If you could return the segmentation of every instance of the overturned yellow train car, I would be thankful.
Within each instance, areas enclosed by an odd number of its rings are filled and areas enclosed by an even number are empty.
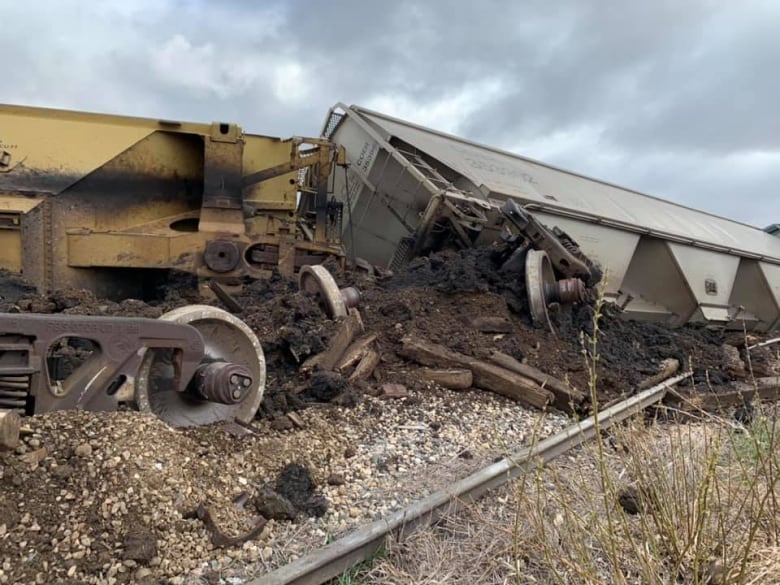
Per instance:
[[[299,138],[283,139],[246,133],[236,124],[220,123],[202,124],[5,105],[0,105],[0,268],[19,273],[42,291],[70,287],[86,288],[106,297],[143,296],[173,269],[231,285],[266,276],[274,269],[291,276],[301,265],[316,263],[331,255],[341,256],[341,204],[327,194],[328,179],[335,165],[344,160],[337,147],[326,140]]]

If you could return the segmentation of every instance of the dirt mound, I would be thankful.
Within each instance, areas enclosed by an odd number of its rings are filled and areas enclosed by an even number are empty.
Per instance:
[[[12,306],[17,300],[35,293],[35,288],[25,282],[17,276],[5,270],[0,270],[0,306]]]
[[[590,378],[588,363],[592,358],[587,338],[593,335],[596,301],[563,307],[552,316],[556,333],[533,327],[528,316],[526,294],[523,275],[500,270],[501,257],[497,251],[476,249],[442,253],[414,260],[403,272],[369,283],[364,295],[363,309],[367,327],[373,331],[381,331],[380,338],[387,364],[400,365],[401,361],[393,357],[403,336],[409,334],[441,344],[461,353],[478,357],[487,350],[496,349],[528,363],[587,392]],[[605,304],[601,311],[597,349],[598,358],[596,367],[598,392],[605,399],[633,390],[641,380],[657,371],[661,361],[670,358],[678,359],[684,369],[693,368],[696,381],[722,382],[732,378],[723,370],[721,348],[725,336],[722,332],[695,325],[674,329],[658,324],[623,320],[617,306]],[[495,317],[509,324],[507,333],[482,332],[475,324],[475,317]],[[415,385],[414,372],[404,382]]]
[[[494,292],[505,297],[508,305],[517,316],[523,318],[530,324],[527,314],[528,305],[524,279],[522,274],[509,270],[503,270],[501,266],[505,258],[502,252],[496,249],[487,248],[456,251],[446,250],[427,257],[416,258],[402,271],[385,279],[380,284],[385,291],[395,291],[412,288],[421,289],[431,289],[437,292],[449,294]]]
[[[265,352],[267,367],[267,388],[260,414],[272,417],[305,407],[309,403],[333,400],[342,405],[356,404],[361,393],[386,377],[400,377],[399,381],[412,387],[422,384],[413,367],[395,355],[405,334],[442,344],[458,352],[477,357],[490,350],[500,350],[586,391],[591,377],[588,369],[591,347],[584,344],[593,333],[595,302],[563,307],[552,315],[556,333],[534,327],[529,320],[523,274],[500,269],[504,258],[495,249],[473,249],[456,252],[447,251],[415,259],[401,272],[383,277],[373,277],[360,273],[334,271],[341,286],[358,286],[363,292],[362,312],[367,330],[376,333],[382,361],[373,382],[354,385],[339,377],[316,373],[311,383],[299,374],[299,368],[307,358],[325,350],[337,324],[326,319],[316,302],[297,293],[296,281],[277,276],[249,284],[235,297],[242,310],[239,316],[256,332]],[[597,374],[598,391],[605,399],[633,390],[642,379],[656,372],[663,359],[677,358],[685,369],[694,369],[694,382],[722,383],[734,378],[723,366],[721,346],[725,339],[723,332],[694,325],[673,329],[659,324],[625,321],[616,306],[604,305],[599,322]],[[0,301],[0,310],[65,314],[158,317],[166,311],[192,302],[192,280],[178,277],[154,302],[127,299],[119,303],[98,299],[86,291],[58,291],[48,295],[29,295],[18,280],[10,280],[7,286],[21,294]],[[475,325],[475,318],[490,316],[507,324],[500,334]]]
[[[323,515],[327,509],[327,500],[321,495],[317,493],[317,487],[307,466],[296,463],[291,463],[281,470],[276,482],[276,491],[288,500],[296,508],[309,515],[318,517]]]

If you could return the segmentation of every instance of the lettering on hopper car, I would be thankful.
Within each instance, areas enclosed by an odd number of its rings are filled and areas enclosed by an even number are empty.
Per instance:
[[[348,197],[351,205],[350,210],[354,209],[354,208],[357,203],[358,196],[362,187],[360,176],[352,169],[348,169],[347,173],[348,177],[349,185]]]
[[[10,150],[17,149],[19,145],[14,143],[8,143],[4,141],[4,140],[0,138],[0,150]]]
[[[472,167],[479,170],[484,170],[494,174],[506,177],[518,178],[527,183],[532,184],[538,184],[538,182],[531,174],[504,166],[499,165],[489,159],[481,160],[470,157],[465,157],[464,160]]]
[[[533,185],[538,185],[538,181],[529,173],[510,166],[505,166],[497,163],[495,158],[475,152],[473,148],[468,148],[451,143],[450,147],[455,151],[464,155],[462,158],[469,166],[478,170],[482,170],[505,177],[516,178]]]
[[[362,173],[367,173],[374,159],[378,149],[378,147],[376,143],[365,142],[363,146],[356,162],[356,166],[364,172]]]

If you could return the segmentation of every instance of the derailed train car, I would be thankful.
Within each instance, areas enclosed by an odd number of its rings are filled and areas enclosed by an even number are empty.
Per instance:
[[[349,172],[336,174],[334,193],[348,209],[343,227],[345,244],[371,263],[396,267],[417,254],[436,248],[445,239],[455,239],[457,244],[470,247],[496,241],[507,222],[501,208],[511,199],[546,225],[553,226],[576,242],[584,254],[606,271],[606,296],[623,307],[628,318],[664,321],[672,325],[699,321],[766,331],[780,327],[780,239],[760,229],[439,132],[359,107],[339,104],[331,108],[321,135],[345,148],[350,163]]]
[[[41,290],[77,285],[111,297],[143,294],[138,287],[171,269],[187,271],[203,279],[231,285],[270,274],[275,269],[290,276],[302,266],[342,254],[342,239],[352,253],[380,266],[398,267],[414,256],[448,244],[464,246],[490,245],[501,237],[507,225],[521,230],[548,225],[543,239],[558,276],[590,279],[594,272],[580,262],[578,270],[566,266],[587,258],[606,272],[606,296],[624,307],[627,317],[679,324],[695,320],[767,331],[780,326],[780,239],[762,230],[418,126],[355,106],[338,105],[329,112],[321,139],[280,139],[246,134],[234,124],[199,124],[0,105],[0,268],[20,272]],[[541,290],[550,269],[544,256],[536,264]]]
[[[340,254],[340,206],[327,196],[328,177],[340,154],[332,143],[298,137],[286,139],[250,134],[231,123],[201,124],[0,104],[0,268],[24,274],[24,278],[41,290],[74,287],[85,288],[107,297],[145,296],[144,288],[164,278],[170,269],[229,284],[268,276],[274,269],[290,276],[304,265],[320,263],[327,257]]]

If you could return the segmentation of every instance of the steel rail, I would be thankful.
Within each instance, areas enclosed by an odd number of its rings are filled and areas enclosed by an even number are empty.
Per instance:
[[[353,566],[370,558],[383,547],[389,535],[394,534],[400,539],[420,526],[429,525],[444,515],[455,511],[492,489],[506,483],[519,475],[531,464],[539,461],[546,462],[593,438],[596,433],[637,414],[649,406],[662,400],[668,388],[690,376],[689,372],[668,379],[651,388],[610,407],[597,415],[573,424],[562,431],[531,446],[517,450],[508,456],[388,516],[358,528],[340,539],[313,551],[297,560],[247,582],[246,585],[319,585],[343,573]]]
[[[775,338],[767,340],[748,346],[747,348],[749,351],[754,349],[771,345],[778,343],[780,343],[780,338]]]

